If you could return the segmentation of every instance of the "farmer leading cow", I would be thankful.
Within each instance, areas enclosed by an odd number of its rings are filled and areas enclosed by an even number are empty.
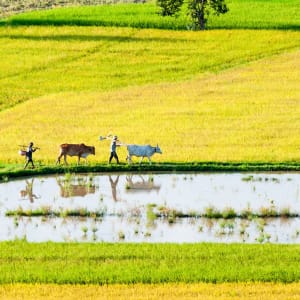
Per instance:
[[[118,138],[117,136],[114,136],[111,142],[110,146],[110,150],[109,165],[111,162],[113,157],[114,158],[115,158],[117,162],[117,164],[119,164],[119,160],[116,150],[117,147],[120,146],[120,142],[119,144],[118,141],[119,143]]]

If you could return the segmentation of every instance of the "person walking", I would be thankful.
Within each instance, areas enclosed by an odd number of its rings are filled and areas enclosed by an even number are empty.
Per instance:
[[[33,169],[34,168],[35,168],[32,157],[33,152],[34,152],[39,148],[34,148],[33,146],[33,142],[30,142],[30,143],[26,151],[26,155],[25,153],[26,159],[26,163],[24,167],[25,170],[30,162],[31,164]]]
[[[110,148],[110,152],[109,165],[111,162],[112,158],[115,158],[117,162],[117,164],[119,164],[119,160],[118,156],[116,152],[116,148],[119,146],[121,146],[117,143],[118,141],[118,137],[116,136],[114,136],[111,143]]]

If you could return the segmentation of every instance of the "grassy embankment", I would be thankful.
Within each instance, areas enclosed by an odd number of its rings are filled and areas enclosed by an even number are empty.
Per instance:
[[[266,4],[278,10],[280,2],[264,2],[260,8],[255,0],[247,4],[242,2],[230,3],[231,13],[224,17],[223,26],[240,28],[244,12],[251,11],[246,28],[257,18],[257,24],[270,30],[213,30],[205,32],[192,32],[143,29],[64,26],[60,27],[34,26],[0,28],[0,41],[3,52],[0,61],[2,67],[0,127],[1,132],[0,159],[3,173],[20,169],[24,159],[18,155],[18,144],[25,144],[32,140],[43,149],[33,155],[38,163],[52,167],[57,155],[58,144],[65,142],[83,142],[96,145],[96,156],[90,159],[93,165],[107,162],[109,143],[98,141],[98,136],[110,132],[117,133],[125,143],[159,143],[164,153],[153,157],[157,162],[186,163],[185,169],[189,169],[189,162],[197,162],[204,165],[208,162],[233,162],[231,169],[236,167],[236,162],[244,162],[243,168],[257,162],[285,166],[292,162],[290,169],[295,169],[299,156],[299,60],[300,33],[296,30],[275,30],[284,18],[290,29],[296,29],[295,5],[294,1],[289,1],[286,10],[280,10],[281,18],[275,18],[263,25],[262,15]],[[31,13],[25,17],[20,15],[6,22],[25,19],[36,25],[36,18],[43,18],[55,23],[55,18],[68,20],[71,15],[76,15],[78,20],[87,19],[91,11],[90,7],[57,10]],[[119,16],[119,6],[98,7],[95,13],[104,9],[111,20],[114,13]],[[154,6],[130,6],[130,10],[143,8],[154,14]],[[125,161],[126,149],[122,146],[119,152],[121,160]],[[211,25],[218,21],[213,18]],[[166,168],[158,166],[156,170]]]

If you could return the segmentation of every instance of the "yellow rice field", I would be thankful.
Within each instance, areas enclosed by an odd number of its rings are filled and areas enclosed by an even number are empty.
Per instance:
[[[0,285],[0,299],[6,300],[29,299],[111,299],[124,299],[128,300],[145,299],[164,299],[168,300],[179,299],[204,299],[208,300],[213,299],[221,299],[225,300],[230,299],[249,299],[253,300],[260,299],[266,299],[270,300],[281,299],[300,299],[300,283],[285,284],[265,283],[233,283],[211,284],[202,283],[192,284],[177,284],[169,283],[167,284],[143,285],[144,284],[124,285],[109,285],[105,286],[87,285],[66,285],[28,284]]]
[[[65,142],[74,143],[82,142],[96,146],[96,155],[88,159],[93,162],[106,162],[109,154],[109,143],[105,141],[100,142],[97,137],[110,133],[117,134],[124,143],[159,144],[164,155],[155,154],[154,161],[291,161],[300,159],[300,90],[299,86],[300,70],[300,50],[294,50],[259,60],[240,67],[233,68],[214,74],[208,74],[185,82],[154,84],[125,88],[115,91],[81,92],[67,92],[55,93],[35,98],[0,112],[0,130],[1,134],[0,153],[0,162],[22,162],[23,158],[18,155],[18,144],[26,144],[30,141],[41,147],[41,151],[34,153],[34,159],[49,163],[54,163],[58,153],[58,145]],[[121,161],[125,161],[126,153],[125,147],[120,147],[119,154]]]

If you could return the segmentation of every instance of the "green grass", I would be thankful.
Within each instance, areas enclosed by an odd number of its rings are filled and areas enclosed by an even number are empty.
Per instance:
[[[190,25],[191,21],[187,18],[186,9],[183,10],[178,18],[168,17],[161,17],[158,13],[159,9],[154,2],[142,4],[123,4],[109,5],[91,6],[67,8],[59,8],[51,10],[29,12],[8,18],[3,24],[18,25],[69,25],[92,26],[118,26],[144,28],[177,29],[186,30]],[[294,29],[299,30],[300,26],[300,16],[298,8],[299,0],[278,1],[260,0],[232,0],[227,2],[229,9],[228,13],[219,17],[211,15],[208,24],[209,29],[223,28],[264,29]]]
[[[59,283],[84,284],[93,283],[97,284],[132,283],[197,282],[210,282],[214,283],[227,282],[294,282],[300,280],[300,245],[273,245],[201,244],[109,244],[105,243],[95,244],[77,244],[45,243],[33,244],[21,242],[0,242],[0,258],[1,264],[0,283]]]
[[[229,12],[218,17],[213,17],[209,19],[208,28],[212,29],[221,28],[231,29],[235,28],[248,29],[281,29],[300,30],[300,23],[299,0],[293,0],[284,1],[278,0],[227,0],[226,2],[230,10]]]
[[[24,209],[20,207],[16,210],[8,210],[5,215],[8,216],[17,216],[38,217],[42,216],[47,217],[88,217],[95,218],[102,217],[106,215],[106,213],[105,209],[93,211],[89,211],[86,209],[75,209],[57,210],[53,210],[49,207],[43,207],[39,209]]]
[[[124,4],[93,6],[60,8],[51,10],[28,12],[23,14],[10,17],[2,24],[11,25],[54,25],[89,26],[109,26],[143,28],[177,29],[186,29],[188,23],[185,16],[176,19],[171,17],[162,18],[158,13],[159,9],[156,5],[147,3],[148,4]]]
[[[15,164],[7,165],[7,167],[0,169],[0,181],[4,182],[16,178],[27,176],[36,176],[50,174],[82,173],[115,172],[122,172],[126,173],[131,172],[264,172],[287,171],[300,171],[300,163],[296,162],[280,162],[274,163],[270,162],[266,163],[262,162],[188,162],[184,163],[166,162],[162,162],[160,163],[155,163],[151,165],[147,164],[142,164],[128,165],[123,163],[119,165],[114,164],[110,165],[106,164],[102,164],[80,165],[72,164],[68,166],[57,166],[53,165],[41,166],[35,169],[23,169],[23,165]]]
[[[262,207],[257,211],[252,211],[249,209],[244,210],[240,213],[234,211],[234,209],[229,207],[221,211],[211,207],[206,208],[204,212],[199,212],[195,211],[183,213],[184,212],[163,206],[156,209],[154,204],[147,204],[147,220],[152,223],[156,218],[165,219],[174,221],[180,218],[193,218],[216,219],[234,219],[241,218],[239,219],[276,218],[298,218],[300,215],[296,212],[291,212],[288,207],[280,210],[271,205],[270,207]],[[16,210],[8,210],[5,214],[6,216],[33,217],[38,217],[42,216],[49,217],[90,217],[95,218],[107,216],[106,208],[94,211],[89,211],[86,209],[79,209],[53,210],[49,207],[44,207],[36,209],[24,209],[20,207]],[[109,216],[120,216],[120,213],[110,213]]]

